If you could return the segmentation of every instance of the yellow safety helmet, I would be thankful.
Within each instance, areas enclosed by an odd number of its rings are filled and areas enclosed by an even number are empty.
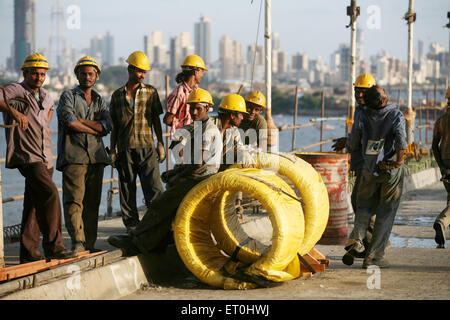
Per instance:
[[[219,109],[222,109],[232,111],[240,112],[244,113],[248,113],[246,110],[246,106],[245,101],[243,97],[237,94],[229,94],[223,98],[219,107]]]
[[[196,88],[198,89],[193,90],[188,97],[187,102],[188,104],[193,103],[205,103],[211,106],[212,105],[214,104],[213,101],[211,94],[206,90],[200,88]]]
[[[362,74],[358,76],[354,84],[355,87],[368,88],[372,87],[372,86],[376,85],[375,79],[374,79],[372,75],[368,74]]]
[[[87,56],[83,57],[77,62],[77,63],[74,69],[74,73],[76,74],[77,73],[77,69],[82,66],[91,66],[97,69],[98,75],[100,75],[102,71],[101,70],[101,69],[97,63],[94,58]]]
[[[147,55],[144,52],[140,51],[136,51],[131,54],[130,55],[126,61],[129,64],[135,67],[143,70],[148,71],[151,69]]]
[[[448,99],[450,99],[450,85],[447,89],[445,98]]]
[[[264,95],[259,91],[253,91],[249,93],[248,93],[245,99],[245,101],[252,103],[259,106],[263,108],[266,108],[266,99]]]
[[[208,71],[208,70],[205,66],[205,64],[203,60],[200,56],[193,54],[192,55],[188,55],[184,60],[181,66],[183,68],[199,68],[203,70],[204,71]]]
[[[45,57],[38,53],[34,53],[26,57],[21,68],[22,71],[26,68],[43,68],[49,70],[50,68],[48,64],[48,62]]]

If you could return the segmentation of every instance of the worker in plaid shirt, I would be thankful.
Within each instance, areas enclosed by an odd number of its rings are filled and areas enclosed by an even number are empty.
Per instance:
[[[138,211],[136,201],[136,178],[139,176],[143,191],[146,207],[150,206],[153,199],[163,192],[163,186],[160,178],[159,163],[164,161],[165,155],[161,123],[159,117],[163,111],[157,90],[150,85],[143,83],[147,72],[150,68],[147,56],[142,51],[135,51],[127,58],[129,78],[127,84],[115,91],[112,96],[110,106],[110,112],[113,123],[113,129],[111,133],[111,159],[118,172],[119,178],[120,203],[123,222],[128,232],[134,229],[139,222]],[[154,129],[158,141],[156,149],[153,139],[153,130]]]

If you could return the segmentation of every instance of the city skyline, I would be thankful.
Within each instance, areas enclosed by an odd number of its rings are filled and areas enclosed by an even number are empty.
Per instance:
[[[255,43],[260,4],[257,0],[250,2],[240,1],[240,7],[232,16],[234,24],[223,20],[238,1],[233,0],[225,5],[211,4],[206,1],[198,0],[191,3],[199,6],[187,6],[181,1],[176,0],[148,5],[142,1],[129,1],[131,5],[115,4],[105,9],[100,24],[95,18],[101,5],[83,0],[78,1],[62,1],[66,22],[70,23],[69,19],[74,19],[76,12],[68,10],[72,5],[79,9],[79,29],[65,29],[67,45],[86,49],[91,38],[111,32],[114,37],[115,50],[115,63],[120,58],[124,58],[134,50],[144,50],[143,37],[157,30],[162,32],[164,45],[170,47],[170,39],[186,31],[195,36],[194,25],[199,22],[201,17],[207,17],[211,22],[212,62],[219,60],[219,42],[225,34],[245,48]],[[322,57],[326,62],[341,43],[348,43],[350,32],[346,27],[349,18],[345,14],[345,8],[349,5],[349,1],[324,1],[329,5],[324,8],[316,5],[285,0],[282,5],[272,2],[272,32],[278,34],[281,50],[288,52],[289,58],[298,52],[304,52],[314,59]],[[358,22],[364,32],[364,60],[383,49],[402,60],[406,60],[407,32],[406,22],[401,18],[407,10],[408,1],[397,1],[393,4],[386,1],[371,1],[357,1],[362,10]],[[415,39],[421,39],[426,49],[434,41],[448,49],[448,29],[444,28],[446,13],[450,6],[442,1],[437,0],[430,3],[425,1],[416,1],[415,10],[418,16],[415,26]],[[2,35],[5,44],[0,50],[0,66],[4,67],[6,58],[10,56],[13,42],[13,0],[0,2],[0,26],[7,32]],[[36,50],[46,48],[50,34],[50,7],[53,1],[37,0],[36,5],[37,24]],[[145,10],[151,11],[153,5],[165,14],[151,15],[154,21],[142,22],[139,18]],[[328,18],[308,28],[303,25],[315,15]],[[131,26],[121,23],[110,23],[114,16],[118,21],[128,21],[122,16],[136,16]],[[260,31],[258,35],[258,45],[263,45],[264,19],[264,7],[262,13]],[[291,27],[282,21],[296,13],[305,18],[304,21],[289,20]],[[330,34],[321,41],[315,39],[314,46],[309,45],[313,34]],[[384,33],[383,45],[374,45],[373,39],[379,38]],[[285,28],[292,29],[298,28],[298,38],[290,36],[292,31]],[[392,46],[392,35],[395,39],[396,45]],[[177,7],[183,10],[168,10]],[[217,13],[221,13],[222,17],[218,17]],[[139,27],[147,24],[147,28]],[[167,23],[157,23],[162,20]],[[284,15],[285,19],[279,19]]]

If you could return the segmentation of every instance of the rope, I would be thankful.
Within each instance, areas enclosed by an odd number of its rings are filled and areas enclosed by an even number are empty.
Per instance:
[[[0,86],[0,90],[2,91],[3,95],[3,99],[6,105],[10,112],[11,112],[12,107],[9,105],[9,101],[18,101],[26,104],[27,105],[27,109],[25,115],[26,116],[27,116],[30,110],[30,105],[29,101],[23,98],[18,98],[20,97],[10,99],[8,100],[6,96],[6,92],[4,87],[2,86]],[[4,125],[0,124],[0,127],[5,128],[12,128],[18,126],[18,123],[14,123],[10,125]]]
[[[254,52],[254,56],[252,68],[251,81],[251,90],[253,90],[253,82],[255,65],[256,61],[256,57],[258,40],[259,31],[260,27],[261,15],[262,9],[262,5],[263,1],[261,0],[260,2],[260,6],[258,22],[257,30],[256,35],[255,45]],[[253,4],[253,0],[251,2],[251,4]]]

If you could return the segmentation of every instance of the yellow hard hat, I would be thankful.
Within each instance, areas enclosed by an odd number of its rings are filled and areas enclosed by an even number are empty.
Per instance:
[[[368,74],[362,74],[358,76],[354,84],[355,87],[368,88],[372,87],[372,86],[376,85],[375,79],[374,79],[372,75]]]
[[[206,90],[200,88],[196,88],[198,89],[193,90],[188,97],[187,101],[188,105],[190,103],[205,103],[210,105],[214,105],[213,100],[211,94]]]
[[[229,94],[223,98],[219,107],[219,109],[224,109],[226,110],[247,113],[245,101],[243,97],[237,94]]]
[[[136,51],[131,54],[130,55],[126,61],[127,63],[136,67],[143,70],[148,71],[151,69],[149,62],[149,60],[145,53],[141,51]]]
[[[77,69],[82,66],[92,66],[96,68],[99,76],[102,72],[101,69],[97,63],[94,58],[87,56],[84,57],[82,57],[77,63],[74,69],[74,73],[76,74],[77,73]]]
[[[208,70],[205,66],[205,64],[203,60],[200,56],[193,54],[192,55],[188,55],[184,60],[181,66],[183,68],[187,67],[196,68],[200,68],[204,71],[208,71]]]
[[[450,99],[450,85],[447,89],[445,98],[448,99]]]
[[[34,53],[26,57],[21,68],[22,71],[26,68],[43,68],[49,70],[50,68],[48,64],[48,62],[45,57],[38,53]]]
[[[250,102],[263,108],[266,108],[266,100],[264,95],[259,91],[253,91],[249,93],[248,93],[245,99],[245,101]]]

